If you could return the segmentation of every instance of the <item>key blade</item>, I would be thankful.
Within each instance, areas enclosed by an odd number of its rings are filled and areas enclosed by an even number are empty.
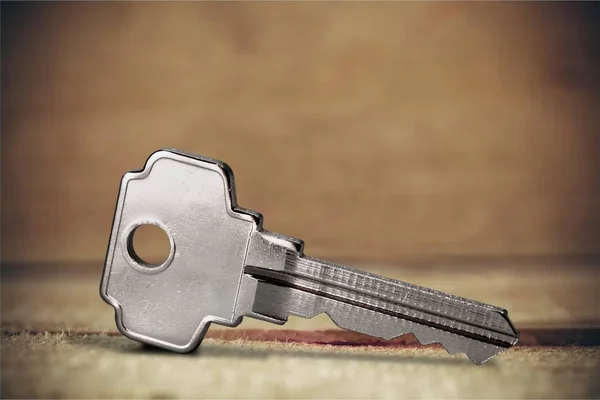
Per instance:
[[[506,311],[500,308],[399,281],[355,270],[332,263],[300,256],[296,253],[288,252],[284,271],[277,271],[246,266],[245,272],[260,280],[253,311],[283,319],[289,314],[309,318],[321,313],[327,313],[337,325],[345,329],[388,339],[411,333],[423,344],[438,342],[450,353],[465,353],[475,364],[480,364],[510,347],[518,341],[518,333],[508,318]]]
[[[327,314],[338,327],[371,336],[391,339],[411,332],[421,344],[440,343],[450,354],[465,353],[472,362],[480,365],[509,348],[474,339],[387,314],[297,289],[259,281],[253,311],[285,320],[289,315],[299,316],[305,318],[312,318],[322,313]]]

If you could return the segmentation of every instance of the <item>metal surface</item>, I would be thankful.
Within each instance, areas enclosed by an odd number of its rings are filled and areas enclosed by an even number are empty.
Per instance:
[[[503,309],[303,256],[303,241],[263,230],[261,214],[237,207],[232,172],[226,164],[216,160],[190,155],[173,150],[161,150],[151,155],[142,171],[127,173],[122,179],[100,291],[102,298],[115,308],[117,326],[124,335],[135,340],[179,352],[187,352],[199,345],[211,322],[236,327],[245,315],[283,325],[290,314],[309,318],[325,312],[342,328],[388,339],[412,332],[422,344],[439,342],[451,353],[463,352],[476,364],[482,363],[516,343],[519,335]],[[147,264],[136,254],[132,244],[132,234],[142,224],[153,224],[166,231],[171,247],[168,258],[160,265]]]

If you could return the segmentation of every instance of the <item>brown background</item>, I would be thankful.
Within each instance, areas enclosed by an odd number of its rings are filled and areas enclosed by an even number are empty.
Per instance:
[[[599,398],[600,257],[600,3],[508,2],[241,2],[221,3],[177,2],[1,3],[2,269],[0,339],[1,398],[374,398]],[[440,347],[387,342],[370,346],[366,337],[339,332],[325,313],[309,320],[291,317],[284,327],[248,318],[235,330],[214,324],[200,349],[186,358],[155,351],[124,338],[116,331],[113,309],[99,299],[98,286],[120,178],[124,171],[141,168],[148,154],[160,147],[173,147],[225,160],[235,170],[240,204],[265,214],[265,228],[304,239],[308,253],[395,278],[506,308],[521,334],[521,343],[480,368],[461,355],[450,356]],[[156,252],[160,248],[150,241],[145,248]]]
[[[102,261],[106,246],[120,177],[124,171],[140,168],[149,154],[159,147],[174,147],[224,160],[235,170],[240,205],[264,213],[266,228],[306,240],[308,254],[335,259],[393,263],[414,257],[591,255],[599,253],[600,199],[600,41],[597,34],[598,4],[522,3],[233,3],[2,3],[2,262]]]

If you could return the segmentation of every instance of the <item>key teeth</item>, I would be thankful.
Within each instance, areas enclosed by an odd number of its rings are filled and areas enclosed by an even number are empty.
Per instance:
[[[382,338],[388,340],[411,333],[421,345],[427,345],[438,343],[446,350],[448,354],[453,355],[461,353],[466,355],[474,364],[481,365],[505,350],[506,348],[482,342],[472,339],[418,324],[408,321],[379,314],[382,320],[368,325],[363,325],[351,320],[348,316],[343,314],[339,315],[333,310],[323,311],[339,328],[351,330],[361,333]],[[389,327],[394,326],[393,330]],[[367,329],[361,329],[362,326]],[[359,319],[359,316],[354,317]]]
[[[452,337],[446,338],[433,338],[434,335],[430,332],[419,331],[418,329],[413,329],[412,333],[421,345],[428,345],[436,343],[440,344],[446,351],[449,355],[464,354],[474,363],[478,365],[483,363],[504,350],[500,347],[479,342],[472,339],[464,338],[454,334],[446,332],[441,332],[438,334],[455,336],[457,340],[452,340]],[[493,352],[481,351],[489,348]],[[429,330],[434,328],[425,328]]]

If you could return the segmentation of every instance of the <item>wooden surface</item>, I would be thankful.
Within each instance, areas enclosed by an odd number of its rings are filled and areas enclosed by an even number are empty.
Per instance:
[[[258,342],[225,342],[209,338],[197,353],[186,356],[150,351],[122,337],[115,338],[98,335],[58,335],[2,335],[2,395],[8,397],[65,398],[265,398],[387,399],[410,398],[597,398],[600,394],[597,372],[600,367],[600,347],[522,347],[512,350],[482,366],[476,366],[460,356],[451,356],[436,348],[378,348],[315,346],[296,344]]]
[[[268,229],[304,239],[311,254],[327,258],[396,264],[403,259],[426,256],[568,255],[598,253],[600,214],[599,190],[600,74],[597,3],[405,3],[401,2],[303,3],[2,3],[2,258],[4,262],[98,261],[104,257],[120,177],[124,171],[140,168],[151,151],[161,147],[175,147],[225,160],[236,172],[240,205],[264,213]]]
[[[199,350],[186,356],[151,349],[122,337],[115,329],[113,309],[101,301],[98,292],[100,273],[98,266],[65,265],[41,267],[22,266],[2,269],[1,360],[2,397],[67,398],[420,398],[598,398],[600,390],[596,376],[600,365],[600,315],[597,282],[600,267],[573,264],[492,268],[488,265],[470,266],[448,265],[441,268],[377,268],[369,270],[505,307],[521,334],[522,342],[484,365],[475,367],[464,355],[450,356],[437,345],[419,346],[409,334],[388,342],[339,330],[324,314],[310,320],[292,318],[283,327],[247,318],[237,329],[213,325]]]

